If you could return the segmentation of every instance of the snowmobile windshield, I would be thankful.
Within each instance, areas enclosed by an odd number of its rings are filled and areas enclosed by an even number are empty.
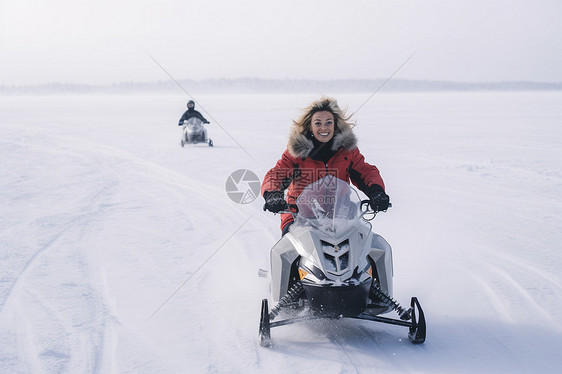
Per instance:
[[[187,123],[185,124],[192,126],[201,126],[203,122],[200,118],[195,117],[191,117],[186,121]]]
[[[302,192],[297,200],[298,213],[294,224],[304,226],[311,226],[315,228],[335,235],[346,231],[351,227],[356,227],[361,216],[360,207],[361,200],[357,192],[346,182],[333,176],[327,176],[307,186]]]

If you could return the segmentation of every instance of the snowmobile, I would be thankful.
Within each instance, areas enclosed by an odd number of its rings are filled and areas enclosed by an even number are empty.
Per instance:
[[[270,250],[270,270],[271,298],[276,305],[270,309],[267,298],[262,300],[259,330],[260,346],[271,347],[271,328],[313,319],[327,318],[331,319],[350,318],[408,327],[410,341],[415,344],[424,343],[426,335],[426,325],[423,311],[417,298],[412,296],[409,308],[404,308],[393,298],[392,267],[392,248],[382,236],[372,232],[370,222],[377,213],[370,208],[369,200],[361,200],[356,190],[344,181],[332,176],[327,176],[306,187],[297,200],[296,207],[290,207],[295,219],[289,230]],[[392,318],[380,316],[395,311],[399,317]]]
[[[207,143],[211,147],[213,146],[213,142],[207,135],[207,131],[202,120],[196,117],[193,117],[183,121],[183,131],[181,141],[181,145],[183,148],[185,144],[190,144]]]

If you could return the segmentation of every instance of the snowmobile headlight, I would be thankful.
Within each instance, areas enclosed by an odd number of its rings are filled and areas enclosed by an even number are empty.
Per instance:
[[[301,268],[298,269],[299,275],[301,280],[305,278],[309,273],[303,269]]]
[[[300,279],[303,280],[308,277],[309,280],[320,281],[321,281],[327,278],[326,277],[322,271],[318,268],[316,266],[312,265],[313,266],[299,267],[298,270]]]

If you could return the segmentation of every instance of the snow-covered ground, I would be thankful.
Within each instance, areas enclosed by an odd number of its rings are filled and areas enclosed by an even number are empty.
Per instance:
[[[355,114],[360,149],[368,161],[379,166],[394,207],[374,220],[374,228],[394,246],[394,296],[403,304],[418,295],[427,316],[428,334],[425,345],[411,345],[404,328],[359,321],[311,322],[272,329],[273,348],[260,348],[257,334],[261,299],[268,296],[267,279],[257,277],[258,269],[268,267],[268,250],[279,238],[278,217],[262,211],[262,198],[244,206],[231,201],[224,190],[228,175],[238,169],[249,169],[262,178],[284,150],[290,122],[316,95],[203,95],[194,97],[204,107],[215,148],[199,145],[181,148],[178,120],[185,108],[186,96],[109,95],[0,97],[0,372],[5,373],[243,373],[252,372],[275,373],[558,373],[562,365],[562,125],[562,92],[475,92],[467,93],[378,94]],[[366,100],[369,94],[332,94],[352,112]]]

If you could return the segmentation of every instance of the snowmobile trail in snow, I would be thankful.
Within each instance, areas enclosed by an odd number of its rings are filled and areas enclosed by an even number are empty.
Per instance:
[[[380,93],[357,113],[355,129],[362,154],[380,169],[393,204],[392,211],[377,218],[373,228],[393,246],[396,298],[405,305],[408,295],[419,296],[430,328],[424,345],[411,345],[403,328],[350,320],[310,321],[273,330],[273,347],[264,350],[258,343],[259,302],[270,293],[266,278],[257,278],[258,268],[269,270],[268,251],[280,238],[279,217],[262,212],[263,198],[245,205],[235,203],[226,195],[225,182],[234,170],[249,169],[262,178],[284,151],[291,121],[310,100],[312,95],[204,95],[199,99],[252,156],[253,160],[222,131],[209,130],[219,147],[180,147],[176,113],[186,105],[183,95],[108,95],[0,96],[0,159],[0,192],[3,202],[0,219],[0,372],[116,372],[193,373],[284,373],[296,370],[302,373],[437,373],[558,372],[562,362],[559,352],[562,291],[560,243],[562,239],[560,190],[562,149],[560,145],[562,93],[552,92]],[[365,100],[365,94],[331,94],[352,111]],[[147,318],[191,275],[189,279],[148,322]]]

